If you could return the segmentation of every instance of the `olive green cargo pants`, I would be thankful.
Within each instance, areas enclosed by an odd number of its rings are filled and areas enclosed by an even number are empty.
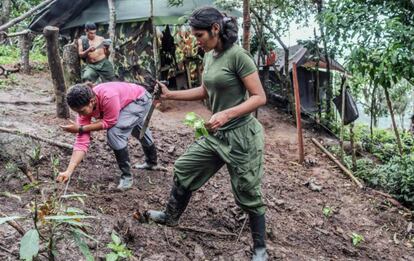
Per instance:
[[[103,59],[103,60],[96,63],[92,64],[87,63],[83,68],[82,73],[82,80],[84,81],[88,81],[95,82],[100,78],[102,82],[106,82],[113,81],[115,76],[113,67],[111,63],[110,63],[108,59]]]
[[[231,130],[219,131],[216,134],[201,138],[195,141],[179,159],[175,162],[174,169],[174,179],[182,186],[186,189],[193,191],[197,190],[205,183],[225,164],[230,174],[232,189],[236,203],[244,210],[250,213],[261,215],[265,213],[265,206],[262,200],[262,196],[260,187],[263,174],[263,160],[264,138],[263,129],[260,123],[254,117],[248,123],[242,126]]]

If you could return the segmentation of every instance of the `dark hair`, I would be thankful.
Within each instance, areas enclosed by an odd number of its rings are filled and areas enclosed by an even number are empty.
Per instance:
[[[97,28],[96,24],[95,23],[87,22],[85,25],[85,30],[89,31],[92,30],[96,30]]]
[[[412,121],[414,121],[414,113],[411,118]]]
[[[66,97],[66,101],[70,108],[73,108],[78,109],[83,107],[89,104],[91,100],[95,95],[93,91],[92,90],[91,85],[87,83],[82,83],[84,84],[77,84],[71,87],[68,91]]]
[[[224,50],[231,47],[233,43],[237,41],[238,37],[238,29],[237,22],[235,17],[229,17],[221,12],[215,8],[211,7],[201,7],[193,12],[189,18],[189,25],[195,29],[200,30],[208,30],[211,34],[212,25],[216,23],[220,26],[220,37],[222,41]]]

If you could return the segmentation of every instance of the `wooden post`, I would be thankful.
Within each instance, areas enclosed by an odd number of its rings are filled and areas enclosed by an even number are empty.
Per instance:
[[[267,97],[269,97],[269,93],[270,93],[268,84],[269,80],[269,67],[270,66],[266,65],[264,66],[263,67],[263,87]]]
[[[344,163],[344,130],[345,112],[345,102],[346,94],[345,96],[346,84],[346,78],[342,78],[341,90],[342,94],[341,115],[341,120],[340,139],[340,145],[341,149],[340,154],[341,162]]]
[[[109,16],[109,25],[108,29],[109,33],[109,36],[111,40],[109,60],[112,64],[114,63],[114,59],[115,55],[114,49],[116,38],[115,32],[116,24],[116,15],[115,0],[108,0]]]
[[[22,71],[25,74],[30,74],[30,69],[29,56],[31,44],[31,37],[29,36],[29,32],[26,33],[19,36],[20,54],[21,59]]]
[[[48,59],[49,69],[50,69],[54,87],[56,99],[56,103],[57,117],[62,118],[69,118],[70,114],[68,106],[65,100],[66,92],[66,88],[64,78],[62,65],[61,60],[59,55],[58,42],[58,38],[59,28],[52,26],[46,26],[43,31],[43,33],[46,39],[46,46]]]
[[[69,86],[76,84],[81,82],[81,76],[80,61],[78,53],[78,48],[75,40],[73,43],[68,44],[63,47],[63,57],[62,61],[64,70],[64,74],[66,82]]]
[[[298,138],[299,154],[299,162],[301,165],[304,161],[304,149],[302,132],[301,121],[300,95],[299,90],[298,80],[297,71],[297,67],[296,63],[293,63],[293,81],[294,91],[296,116],[297,134]]]

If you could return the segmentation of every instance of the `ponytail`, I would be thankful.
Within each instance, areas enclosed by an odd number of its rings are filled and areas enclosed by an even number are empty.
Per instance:
[[[238,30],[237,21],[235,17],[228,16],[222,13],[215,8],[211,7],[201,7],[193,12],[189,18],[189,25],[196,29],[209,31],[211,33],[212,26],[216,23],[220,26],[220,32],[219,36],[222,41],[224,50],[229,48],[237,41],[238,35]]]

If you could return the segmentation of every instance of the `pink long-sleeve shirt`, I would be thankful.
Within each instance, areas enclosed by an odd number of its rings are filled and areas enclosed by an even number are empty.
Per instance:
[[[142,86],[130,83],[120,82],[108,82],[97,85],[93,89],[97,100],[96,107],[89,116],[78,115],[77,122],[80,125],[86,125],[90,124],[92,118],[101,119],[102,124],[104,129],[108,129],[114,126],[117,122],[121,110],[133,101],[142,97],[145,93],[146,89]],[[74,150],[83,151],[87,152],[90,142],[90,132],[86,132],[82,134],[77,134],[74,146]]]

